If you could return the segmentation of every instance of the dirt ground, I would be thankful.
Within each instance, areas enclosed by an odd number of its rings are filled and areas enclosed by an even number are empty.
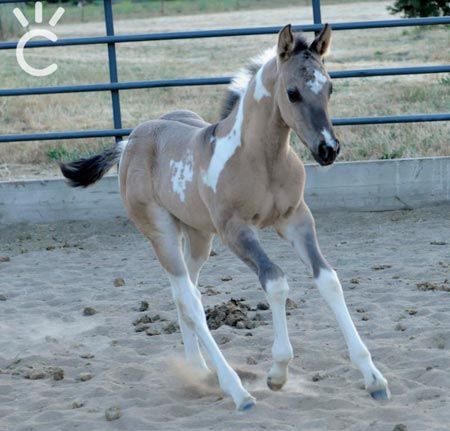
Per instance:
[[[271,392],[264,383],[271,361],[272,328],[265,300],[255,276],[218,242],[199,279],[205,307],[222,313],[220,306],[232,298],[242,300],[232,303],[254,323],[223,325],[212,331],[226,357],[243,375],[245,385],[259,402],[248,414],[235,413],[231,399],[222,396],[214,380],[200,383],[182,363],[182,345],[168,283],[149,245],[127,220],[117,218],[100,222],[73,222],[33,225],[22,224],[0,229],[0,427],[1,431],[102,430],[247,430],[251,429],[314,430],[445,431],[450,423],[449,393],[450,305],[450,204],[427,209],[373,213],[320,212],[316,218],[322,249],[340,276],[351,313],[376,362],[390,383],[392,401],[377,403],[363,390],[361,374],[349,362],[344,342],[334,319],[291,248],[270,231],[262,234],[263,243],[270,256],[286,271],[291,287],[288,324],[295,353],[287,386],[281,392]]]

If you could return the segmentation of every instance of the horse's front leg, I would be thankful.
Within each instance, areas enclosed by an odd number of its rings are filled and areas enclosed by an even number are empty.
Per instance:
[[[386,379],[374,365],[369,351],[362,341],[352,320],[347,307],[340,282],[336,273],[322,255],[317,240],[314,220],[307,206],[303,203],[289,218],[282,221],[276,226],[278,232],[292,244],[305,264],[312,270],[315,283],[323,297],[335,315],[348,347],[351,361],[360,369],[364,377],[366,389],[375,399],[388,399],[390,395]]]
[[[289,288],[286,278],[282,270],[270,260],[260,245],[256,232],[252,227],[235,221],[230,221],[221,235],[224,241],[236,255],[256,273],[265,292],[272,311],[274,335],[274,341],[272,349],[273,364],[268,374],[267,383],[271,390],[280,390],[287,381],[288,365],[293,357],[293,351],[289,339],[286,318],[285,304],[288,296]]]

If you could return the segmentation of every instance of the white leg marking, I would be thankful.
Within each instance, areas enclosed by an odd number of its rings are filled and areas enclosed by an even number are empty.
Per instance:
[[[175,276],[168,274],[172,288],[173,296],[178,308],[185,323],[198,336],[209,355],[216,369],[221,388],[224,392],[232,397],[238,410],[244,410],[251,408],[254,404],[254,399],[244,388],[236,372],[232,369],[223,356],[207,326],[204,312],[200,298],[200,294],[193,284],[188,276],[175,277]]]
[[[273,390],[279,390],[285,384],[287,377],[288,365],[293,357],[293,350],[289,339],[286,318],[285,304],[288,296],[289,288],[286,277],[275,280],[271,280],[266,283],[266,295],[272,311],[274,334],[274,343],[272,349],[273,364],[268,376],[267,382],[269,387]]]
[[[385,389],[388,396],[389,394],[386,380],[375,366],[372,361],[370,353],[362,341],[354,325],[345,302],[341,285],[336,273],[334,270],[326,270],[322,269],[315,281],[320,293],[334,313],[346,341],[349,351],[350,359],[361,371],[364,377],[366,388],[370,393]]]
[[[227,162],[233,155],[238,147],[241,145],[241,130],[244,114],[244,107],[245,93],[240,98],[239,105],[234,125],[231,131],[226,136],[216,139],[215,149],[208,168],[206,172],[203,175],[203,182],[216,192],[217,185],[219,177]]]
[[[263,98],[266,97],[270,97],[272,94],[268,91],[264,85],[263,80],[264,66],[265,65],[261,66],[256,74],[255,79],[254,99],[258,102]]]
[[[318,94],[322,89],[324,85],[327,81],[327,79],[318,69],[314,70],[314,80],[311,80],[307,82],[307,84],[313,93]]]
[[[188,150],[185,157],[181,160],[176,162],[173,160],[170,161],[170,168],[172,172],[172,178],[171,176],[172,186],[172,191],[179,195],[181,201],[184,202],[185,200],[185,193],[187,182],[192,182],[193,176],[193,167],[194,161],[192,152]]]
[[[185,354],[187,362],[205,374],[209,374],[210,372],[199,347],[198,338],[194,331],[187,325],[185,323],[182,317],[180,310],[178,311],[180,326],[184,343]],[[196,289],[198,291],[197,287],[200,270],[204,262],[203,260],[198,260],[192,259],[189,247],[189,242],[184,242],[184,258],[189,274],[190,278]]]

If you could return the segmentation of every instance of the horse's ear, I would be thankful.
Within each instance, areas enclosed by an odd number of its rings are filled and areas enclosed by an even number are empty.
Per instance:
[[[288,59],[291,55],[294,49],[294,38],[291,27],[291,24],[288,24],[280,30],[278,37],[278,43],[277,50],[279,58],[284,61]]]
[[[329,54],[331,46],[331,38],[332,40],[331,32],[331,28],[329,24],[325,24],[324,27],[320,33],[315,39],[310,46],[310,50],[315,52],[323,58],[324,57]]]

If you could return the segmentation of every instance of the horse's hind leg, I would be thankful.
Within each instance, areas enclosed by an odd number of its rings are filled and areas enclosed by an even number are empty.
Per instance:
[[[226,361],[210,332],[207,325],[200,294],[193,283],[185,263],[182,250],[180,224],[164,208],[148,205],[144,208],[140,208],[133,218],[133,211],[129,211],[132,218],[143,233],[150,239],[159,260],[166,272],[171,283],[173,296],[180,314],[187,328],[195,334],[204,346],[216,370],[221,388],[224,392],[232,397],[238,410],[247,410],[255,404],[254,398],[245,390],[237,374]]]
[[[182,225],[183,241],[183,253],[185,262],[193,285],[197,288],[199,274],[203,265],[208,258],[211,250],[212,235],[198,231],[185,225]],[[201,371],[207,373],[210,371],[206,364],[199,347],[198,338],[194,331],[183,321],[182,313],[178,310],[180,326],[183,338],[186,361]]]

